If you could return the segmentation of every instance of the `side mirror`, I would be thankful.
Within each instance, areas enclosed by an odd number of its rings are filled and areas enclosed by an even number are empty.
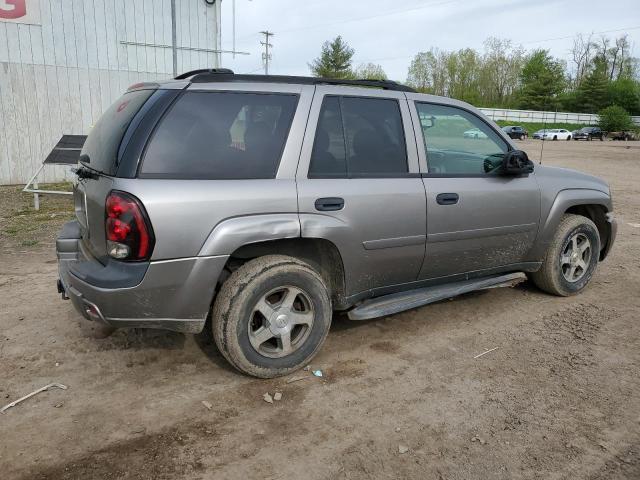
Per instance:
[[[526,153],[520,150],[512,150],[505,154],[502,161],[502,173],[506,175],[520,175],[532,173],[534,170],[534,163],[530,161]]]

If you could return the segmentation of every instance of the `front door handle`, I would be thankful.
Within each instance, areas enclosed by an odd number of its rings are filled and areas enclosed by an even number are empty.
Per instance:
[[[455,193],[442,193],[437,195],[436,200],[438,204],[443,205],[452,205],[457,203],[459,199],[459,195]]]
[[[315,201],[315,206],[316,210],[321,211],[337,211],[343,209],[344,205],[344,199],[339,197],[327,197],[325,198],[320,198]]]

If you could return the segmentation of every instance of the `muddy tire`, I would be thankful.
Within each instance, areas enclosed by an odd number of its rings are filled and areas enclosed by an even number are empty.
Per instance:
[[[236,270],[221,287],[212,310],[212,327],[214,340],[221,353],[235,368],[247,374],[261,378],[270,378],[285,375],[308,364],[322,345],[328,333],[332,317],[332,310],[329,292],[321,276],[306,263],[292,257],[277,255],[269,255],[251,260]]]
[[[583,216],[566,214],[562,219],[557,229],[553,239],[546,252],[540,270],[528,275],[536,286],[547,293],[560,296],[570,296],[578,293],[586,287],[596,269],[600,251],[600,238],[596,225],[589,219]]]

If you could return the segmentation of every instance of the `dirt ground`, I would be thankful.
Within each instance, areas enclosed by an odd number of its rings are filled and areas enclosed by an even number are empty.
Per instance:
[[[68,215],[66,200],[43,199],[48,219],[27,209],[30,199],[9,188],[0,189],[0,406],[50,382],[64,383],[69,389],[47,391],[0,415],[0,470],[2,479],[391,479],[398,478],[435,479],[639,479],[640,470],[640,142],[546,142],[543,163],[579,169],[603,177],[612,184],[619,227],[618,240],[610,257],[600,266],[589,288],[578,297],[558,298],[543,294],[528,284],[477,293],[374,321],[352,322],[336,317],[326,344],[311,366],[324,372],[322,379],[303,371],[309,378],[291,383],[285,378],[265,382],[241,375],[227,367],[208,335],[192,336],[160,331],[124,330],[102,339],[55,291],[56,264],[53,246],[54,232]],[[541,142],[521,142],[531,158],[538,158]],[[264,392],[282,392],[282,400],[269,404],[262,400]],[[498,348],[476,359],[478,353]]]

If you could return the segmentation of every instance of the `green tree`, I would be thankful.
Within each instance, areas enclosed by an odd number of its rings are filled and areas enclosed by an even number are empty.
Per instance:
[[[355,71],[355,77],[359,79],[376,80],[387,80],[388,77],[381,66],[376,64],[370,63],[366,63],[358,66]]]
[[[617,105],[625,109],[632,115],[640,115],[640,82],[637,81],[630,78],[621,78],[610,83],[608,87],[608,94],[610,101],[613,105]]]
[[[479,87],[481,94],[481,106],[491,107],[496,106],[508,107],[513,105],[514,94],[519,84],[519,76],[525,60],[525,50],[520,46],[514,46],[510,40],[488,37],[484,43],[484,51],[479,79]]]
[[[352,64],[352,58],[355,52],[339,35],[332,41],[327,41],[323,44],[320,57],[316,58],[313,62],[309,64],[309,68],[314,76],[345,79],[346,78],[354,78],[354,74],[351,68]]]
[[[468,48],[451,53],[448,57],[446,63],[448,83],[448,95],[453,98],[459,99],[471,103],[478,103],[481,97],[479,91],[478,85],[479,77],[479,71],[481,67],[481,57],[475,50]]]
[[[518,96],[518,104],[520,108],[538,110],[547,110],[556,106],[555,101],[556,96],[562,92],[566,83],[563,63],[554,59],[547,50],[540,49],[535,51],[529,55],[520,74],[521,87]]]
[[[578,87],[576,94],[576,106],[579,111],[590,113],[598,111],[609,104],[608,88],[609,84],[609,79],[607,71],[607,64],[605,60],[602,56],[598,56],[594,59],[591,71],[584,78]]]
[[[612,105],[603,109],[599,113],[599,125],[601,129],[608,132],[628,130],[633,128],[633,122],[628,112],[623,108],[616,105]]]
[[[408,72],[407,83],[420,92],[438,95],[447,95],[445,66],[447,53],[433,48],[427,52],[419,52],[412,61]]]

